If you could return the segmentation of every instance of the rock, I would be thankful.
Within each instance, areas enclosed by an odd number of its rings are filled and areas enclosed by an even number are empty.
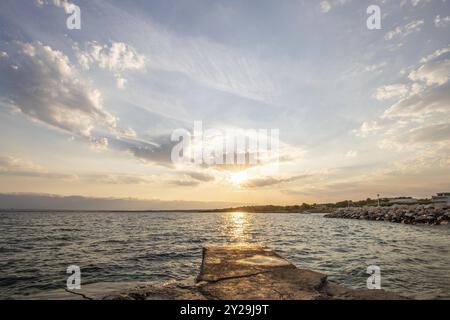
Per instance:
[[[384,299],[406,299],[400,295],[382,290],[351,289],[328,281],[326,274],[304,269],[300,269],[284,259],[272,250],[260,245],[244,245],[240,246],[217,246],[203,248],[203,259],[197,281],[171,282],[117,283],[102,283],[83,285],[82,290],[76,291],[57,290],[29,297],[29,299],[50,300],[60,299],[119,300],[202,300],[206,299],[217,300],[311,300],[336,299],[342,300],[355,299],[373,300]]]
[[[328,218],[338,218],[366,220],[387,221],[408,224],[430,224],[428,225],[442,224],[442,221],[446,221],[450,220],[450,206],[446,205],[426,205],[394,205],[390,207],[372,207],[352,208],[338,209],[331,213],[324,216]]]
[[[191,281],[179,282],[174,281],[162,282],[157,281],[149,282],[122,282],[118,283],[106,282],[83,285],[81,290],[65,290],[63,289],[51,291],[26,297],[27,300],[176,300],[205,300],[206,298],[199,292],[195,282],[192,279]]]
[[[334,299],[405,299],[395,293],[388,293],[382,290],[356,290],[343,287],[328,281],[327,275],[309,270],[299,269],[279,256],[274,251],[262,246],[227,246],[225,247],[208,247],[204,249],[202,267],[198,279],[202,284],[199,288],[203,295],[211,299],[239,299],[246,300],[250,299],[263,300],[297,299],[301,300]]]

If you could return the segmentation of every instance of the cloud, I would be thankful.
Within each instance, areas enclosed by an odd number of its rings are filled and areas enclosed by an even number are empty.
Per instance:
[[[267,60],[261,59],[259,54],[251,53],[237,46],[227,45],[219,41],[215,41],[210,37],[181,35],[163,28],[159,25],[155,24],[149,19],[138,17],[122,10],[117,10],[117,15],[113,17],[121,21],[133,20],[133,24],[127,25],[127,32],[123,34],[134,39],[139,52],[145,52],[145,64],[148,70],[155,72],[163,71],[178,77],[181,75],[208,89],[224,92],[238,97],[255,100],[260,102],[269,103],[273,102],[276,91],[281,85],[275,81],[267,68]]]
[[[433,52],[432,54],[428,55],[420,60],[421,63],[426,63],[439,57],[445,54],[446,53],[450,52],[450,46],[447,46],[449,47],[439,49]]]
[[[200,183],[199,181],[191,180],[172,180],[168,183],[175,185],[183,187],[195,187],[199,185]]]
[[[71,8],[74,3],[71,2],[67,0],[34,0],[35,5],[40,8],[41,8],[45,5],[52,5],[65,11],[65,13],[71,13]]]
[[[0,59],[0,68],[3,74],[6,93],[13,102],[18,111],[35,121],[39,122],[75,135],[90,138],[94,127],[101,126],[114,131],[117,127],[117,119],[103,108],[103,99],[101,93],[87,84],[80,76],[76,70],[70,63],[68,57],[61,52],[39,42],[32,43],[18,43],[17,50],[12,56],[16,58]],[[17,69],[10,67],[17,64]]]
[[[37,178],[52,179],[87,182],[99,184],[118,185],[140,185],[150,184],[156,181],[156,177],[150,176],[134,175],[119,173],[102,173],[96,174],[87,173],[79,175],[54,172],[50,172],[34,162],[11,156],[0,156],[0,176],[15,176]],[[166,179],[158,177],[159,183],[167,183],[182,186],[196,186],[203,182],[210,182],[215,180],[214,176],[203,172],[189,171],[173,172],[174,176],[182,177],[179,179]]]
[[[365,123],[358,129],[353,132],[358,136],[364,137],[380,129],[382,122],[383,132],[382,140],[378,143],[380,148],[400,151],[413,150],[418,157],[426,154],[430,156],[434,155],[438,158],[446,159],[448,152],[442,146],[448,145],[450,134],[450,84],[449,80],[450,70],[448,54],[448,47],[437,50],[420,60],[420,65],[408,74],[409,83],[385,86],[378,89],[374,97],[381,101],[390,98],[399,99],[384,111],[380,119]]]
[[[381,101],[390,99],[396,97],[404,97],[409,91],[409,89],[407,85],[403,84],[394,84],[392,85],[386,85],[379,88],[377,90],[373,97]]]
[[[385,34],[385,39],[387,40],[391,40],[395,38],[399,37],[403,38],[412,33],[420,31],[424,23],[424,20],[415,20],[410,22],[404,26],[398,26],[394,29]]]
[[[108,138],[108,144],[115,149],[127,152],[145,163],[153,163],[167,167],[173,167],[173,163],[171,159],[171,154],[172,148],[178,143],[170,141],[170,136],[160,136],[152,138],[152,142],[130,137],[118,137],[111,135]]]
[[[116,76],[116,82],[117,88],[122,89],[124,89],[127,82],[128,81],[124,78],[120,76]]]
[[[320,2],[320,11],[323,13],[327,13],[334,7],[342,6],[350,2],[352,0],[332,0],[334,1],[329,0],[325,0]]]
[[[411,85],[411,89],[407,97],[401,96],[400,100],[385,111],[383,115],[384,118],[401,117],[415,117],[413,118],[428,116],[434,113],[450,112],[450,86],[449,82],[450,76],[450,59],[448,56],[449,48],[444,48],[434,52],[426,57],[421,59],[422,65],[410,73],[408,77],[411,81],[417,81]],[[419,82],[425,83],[427,87],[425,89]]]
[[[0,156],[0,175],[7,176],[15,176],[37,178],[55,179],[74,180],[78,179],[76,175],[56,173],[49,172],[42,167],[30,161],[22,159],[17,157],[11,156]]]
[[[284,194],[284,195],[297,197],[298,196],[306,196],[304,195],[308,193],[302,190],[295,190],[287,189],[285,190],[280,190],[280,193]]]
[[[52,4],[57,7],[64,9],[64,10],[66,13],[70,13],[70,9],[73,4],[67,0],[51,0]],[[41,2],[42,4],[42,1]]]
[[[381,63],[369,65],[364,68],[364,71],[369,72],[373,72],[381,70],[387,65],[387,63],[386,61],[382,61]]]
[[[303,179],[307,178],[311,175],[302,175],[294,176],[289,178],[285,178],[279,179],[271,177],[258,178],[250,179],[242,183],[241,186],[245,188],[254,188],[270,186],[279,184],[284,183],[292,182]]]
[[[400,94],[394,95],[399,99],[385,110],[378,121],[383,122],[384,131],[382,139],[379,143],[379,148],[401,151],[413,151],[417,157],[436,157],[436,159],[449,159],[450,153],[447,146],[450,136],[450,82],[449,47],[437,50],[420,60],[420,65],[408,74],[409,83],[404,85]]]
[[[417,7],[421,2],[424,5],[432,1],[430,0],[412,0],[408,1],[406,0],[402,0],[402,2],[400,4],[402,7],[406,5],[408,3],[413,7]],[[445,2],[447,0],[441,0]],[[384,0],[383,2],[385,2]]]
[[[91,145],[90,143],[90,145],[92,150],[97,151],[106,151],[108,148],[109,143],[108,139],[104,137],[100,138],[95,138],[94,137],[90,138]]]
[[[116,184],[120,185],[143,184],[148,184],[152,182],[148,177],[144,177],[125,174],[88,174],[78,175],[54,172],[50,172],[41,166],[31,161],[12,156],[0,156],[0,175],[7,176],[15,176],[35,178],[53,179],[75,181],[85,181],[103,184]]]
[[[444,123],[440,124],[436,124],[415,129],[409,132],[404,136],[409,143],[420,143],[435,142],[446,141],[450,140],[450,123]]]
[[[235,207],[249,204],[247,203],[226,202],[178,201],[174,200],[170,201],[165,201],[157,199],[109,198],[101,198],[78,196],[62,196],[47,194],[31,194],[20,193],[16,194],[0,194],[0,208],[5,209],[15,208],[18,209],[43,210],[182,210],[209,209]]]
[[[326,13],[330,11],[331,9],[331,4],[327,1],[321,1],[320,4],[320,9],[322,13]]]
[[[446,27],[450,22],[450,16],[442,17],[442,19],[440,15],[437,15],[434,20],[434,23],[435,27],[439,28],[442,27]]]
[[[89,42],[85,45],[86,49],[82,52],[76,45],[74,48],[76,52],[78,61],[82,67],[88,70],[95,65],[102,69],[108,70],[112,72],[122,72],[128,70],[139,70],[145,68],[145,56],[140,54],[131,46],[122,42],[114,42],[110,45],[102,45],[95,41],[93,42]]]
[[[450,58],[445,60],[435,61],[430,61],[420,67],[416,70],[412,71],[409,75],[409,78],[414,81],[424,81],[428,85],[432,85],[434,84],[441,85],[445,83],[449,80],[450,76]]]
[[[102,45],[95,41],[93,42],[88,42],[85,46],[85,50],[80,50],[78,46],[74,46],[79,64],[86,70],[90,69],[94,66],[113,72],[116,79],[117,88],[124,89],[127,82],[127,80],[122,76],[123,72],[133,70],[145,70],[145,56],[139,53],[131,46],[122,42],[114,42],[110,45]]]
[[[345,157],[348,158],[353,158],[357,157],[358,153],[358,152],[354,150],[350,150],[346,153]]]
[[[383,116],[384,118],[403,117],[409,118],[414,117],[423,117],[437,112],[440,113],[445,113],[450,111],[450,85],[446,84],[426,90],[425,92],[413,95],[407,98],[401,100],[394,104],[384,112]]]
[[[129,175],[121,174],[93,174],[89,175],[83,176],[83,179],[97,183],[103,184],[122,185],[150,184],[153,181],[145,177]]]
[[[102,94],[79,74],[66,55],[39,42],[27,43],[18,42],[15,46],[10,47],[17,50],[13,53],[2,54],[0,58],[0,70],[2,74],[2,82],[5,96],[11,100],[14,107],[22,114],[34,121],[84,139],[90,143],[93,149],[98,151],[105,150],[111,146],[117,149],[129,152],[140,159],[165,164],[171,163],[170,152],[174,143],[170,142],[170,137],[161,137],[161,141],[154,143],[137,138],[136,132],[130,128],[121,128],[116,117],[104,108]],[[128,62],[124,62],[119,58],[112,58],[104,65],[114,69],[123,70],[129,68]],[[18,65],[17,69],[11,67]]]
[[[215,177],[209,174],[200,172],[190,171],[186,171],[188,172],[184,172],[184,176],[185,175],[195,180],[201,181],[203,182],[207,182],[215,180]]]
[[[181,175],[181,178],[168,180],[167,183],[174,185],[185,187],[195,187],[203,183],[211,182],[215,180],[215,177],[212,175],[204,172],[196,171],[181,171],[180,173],[176,172],[173,174],[180,175]]]
[[[377,121],[376,120],[374,121],[363,122],[360,128],[353,130],[353,132],[356,136],[361,137],[366,137],[371,134],[381,129],[381,127]]]

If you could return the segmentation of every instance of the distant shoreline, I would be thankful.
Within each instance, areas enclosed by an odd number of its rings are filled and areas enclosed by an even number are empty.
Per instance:
[[[45,212],[64,212],[69,213],[84,212],[115,213],[113,212],[121,213],[119,212],[128,213],[126,212],[133,213],[222,213],[233,212],[256,213],[260,214],[269,213],[288,213],[311,214],[324,214],[332,212],[332,210],[327,211],[325,210],[316,211],[312,210],[306,211],[250,211],[241,210],[221,209],[213,209],[209,210],[203,209],[197,210],[193,209],[185,210],[103,210],[95,209],[91,210],[87,209],[77,210],[69,209],[71,210],[64,209],[60,210],[56,209],[17,209],[14,208],[10,209],[0,209],[0,213],[11,212],[28,212],[32,213]]]
[[[302,205],[286,206],[264,205],[260,206],[247,206],[223,208],[207,209],[189,209],[181,210],[171,209],[157,210],[153,209],[147,210],[123,210],[85,209],[80,210],[70,209],[30,209],[10,208],[0,209],[0,212],[40,212],[44,211],[49,212],[143,212],[141,213],[150,212],[163,212],[172,213],[174,212],[191,213],[199,212],[208,213],[243,212],[248,213],[300,213],[304,214],[315,213],[329,213],[333,212],[333,208],[320,207],[316,207],[305,204]]]

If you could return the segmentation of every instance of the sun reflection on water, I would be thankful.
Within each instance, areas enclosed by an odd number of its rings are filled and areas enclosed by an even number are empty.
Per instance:
[[[224,219],[224,223],[222,225],[222,232],[223,236],[227,238],[227,242],[240,243],[249,243],[252,239],[252,235],[250,231],[252,222],[253,215],[248,213],[242,212],[229,212],[223,215]]]

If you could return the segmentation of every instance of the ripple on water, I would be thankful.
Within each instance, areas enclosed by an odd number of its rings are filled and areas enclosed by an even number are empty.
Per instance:
[[[380,266],[383,288],[418,298],[450,298],[450,228],[443,226],[434,227],[405,225],[382,222],[355,220],[325,219],[322,215],[274,214],[195,213],[61,212],[9,213],[4,211],[0,216],[0,252],[3,256],[1,260],[0,297],[21,296],[41,290],[60,288],[66,284],[66,267],[73,264],[81,266],[83,283],[107,281],[143,281],[177,279],[185,279],[197,275],[201,261],[201,247],[206,244],[247,243],[263,243],[273,248],[297,266],[327,273],[330,279],[355,288],[365,288],[367,266],[374,264]]]

